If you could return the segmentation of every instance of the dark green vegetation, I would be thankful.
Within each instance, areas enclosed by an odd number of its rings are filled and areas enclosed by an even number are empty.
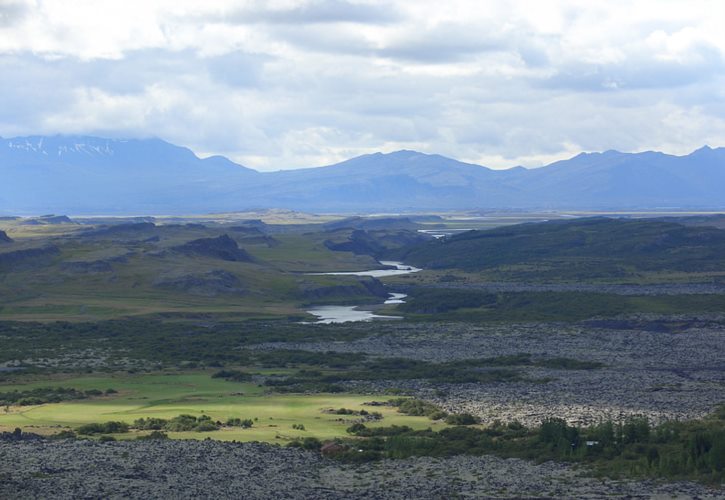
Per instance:
[[[604,317],[635,313],[651,313],[670,314],[720,312],[725,310],[725,295],[717,294],[677,295],[624,295],[584,292],[508,292],[494,293],[478,290],[446,288],[413,288],[408,291],[411,298],[398,308],[412,317],[423,315],[427,318],[434,317],[438,320],[503,321],[577,321],[595,317]]]
[[[518,366],[544,366],[566,369],[597,369],[601,364],[568,359],[535,358],[527,354],[438,363],[400,358],[374,358],[358,353],[316,352],[300,350],[256,350],[243,348],[264,342],[293,341],[352,340],[370,334],[369,330],[352,327],[292,325],[285,322],[260,322],[222,323],[200,326],[187,323],[170,323],[159,321],[116,320],[99,323],[14,323],[0,322],[0,334],[3,338],[3,349],[0,353],[0,362],[50,356],[60,359],[82,351],[104,356],[106,370],[119,369],[130,359],[137,360],[139,366],[154,369],[173,367],[185,369],[232,366],[255,366],[259,368],[300,368],[295,375],[268,378],[264,384],[278,391],[303,392],[309,390],[320,392],[337,392],[341,390],[337,383],[350,380],[403,380],[422,379],[444,383],[501,382],[520,380],[521,376],[514,368]],[[214,372],[213,377],[242,382],[250,381],[253,372],[229,367]],[[49,367],[53,371],[75,372],[78,368],[59,361],[57,368]],[[13,377],[15,372],[5,372],[4,377]]]
[[[118,421],[109,421],[102,423],[91,423],[79,426],[76,430],[78,434],[85,435],[116,434],[129,432],[130,427],[127,423]]]
[[[521,375],[515,370],[498,368],[494,360],[481,359],[462,362],[436,363],[399,358],[375,359],[367,359],[361,355],[341,355],[337,353],[324,353],[315,357],[306,355],[304,364],[328,368],[324,370],[299,370],[295,375],[266,379],[265,385],[277,391],[286,392],[343,392],[343,387],[339,383],[352,380],[365,381],[388,380],[424,380],[443,383],[484,383],[507,382],[521,380]],[[290,355],[295,356],[296,352],[275,351],[271,353],[276,365],[288,366],[298,364],[287,362],[285,358]],[[341,356],[345,358],[344,366],[338,361]]]
[[[131,425],[124,422],[112,421],[101,423],[90,423],[79,426],[76,430],[79,435],[114,434],[125,433],[131,430],[179,432],[209,432],[218,430],[222,427],[234,427],[249,428],[253,426],[253,421],[249,419],[231,418],[224,423],[217,421],[206,415],[197,416],[182,414],[170,419],[166,419],[153,417],[136,419]]]
[[[0,392],[0,405],[13,405],[24,406],[37,405],[49,403],[55,403],[63,401],[77,400],[100,396],[104,395],[104,391],[95,389],[80,391],[73,388],[55,387],[42,387],[22,391]],[[105,394],[112,394],[116,392],[114,389],[106,389]]]
[[[499,278],[526,280],[604,280],[608,281],[638,277],[659,272],[721,273],[725,266],[725,231],[711,227],[685,226],[677,223],[665,221],[594,218],[569,221],[559,221],[502,227],[484,231],[472,231],[410,248],[403,256],[406,262],[427,269],[459,269],[467,271],[495,271]]]
[[[317,358],[334,365],[335,357],[301,351],[289,353],[253,352],[236,348],[266,342],[329,340],[352,340],[370,333],[356,328],[298,325],[283,321],[251,321],[207,324],[131,319],[84,323],[56,322],[50,323],[0,322],[0,335],[3,340],[3,347],[0,351],[0,362],[32,358],[51,358],[59,360],[79,352],[88,351],[104,357],[106,365],[121,366],[129,359],[142,361],[153,366],[176,366],[190,368],[197,366],[219,367],[223,364],[247,364],[253,357],[266,364],[314,363]],[[58,362],[58,370],[74,371],[78,369],[66,362]],[[346,364],[349,360],[343,357],[339,363]],[[223,372],[220,377],[227,378]]]
[[[538,428],[528,429],[515,422],[505,425],[500,423],[484,428],[466,426],[476,422],[470,415],[449,415],[450,423],[456,426],[436,432],[429,430],[416,431],[406,426],[396,426],[369,428],[362,424],[356,424],[347,429],[349,433],[359,438],[342,442],[346,447],[337,455],[341,460],[357,461],[418,456],[442,457],[461,454],[483,455],[494,454],[505,457],[516,457],[539,461],[556,460],[589,464],[601,473],[611,477],[634,476],[698,479],[718,484],[725,480],[725,408],[721,408],[715,415],[699,421],[683,422],[672,421],[652,427],[645,418],[635,417],[621,423],[605,422],[586,428],[571,426],[561,419],[547,419]]]

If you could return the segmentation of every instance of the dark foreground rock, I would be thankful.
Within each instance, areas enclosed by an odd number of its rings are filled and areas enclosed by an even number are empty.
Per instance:
[[[143,441],[100,443],[91,441],[7,440],[0,440],[0,499],[56,498],[60,499],[111,498],[175,499],[182,498],[239,498],[392,499],[504,498],[722,498],[723,491],[685,482],[667,483],[648,481],[614,481],[589,478],[571,467],[553,463],[535,464],[521,460],[486,457],[417,458],[360,465],[344,465],[311,452],[253,443],[238,444],[209,441]]]

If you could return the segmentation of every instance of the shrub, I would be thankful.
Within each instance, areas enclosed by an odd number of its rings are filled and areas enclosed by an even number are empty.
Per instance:
[[[446,417],[445,422],[450,425],[472,425],[480,423],[480,419],[468,413],[461,413],[459,414],[451,414]]]
[[[195,426],[194,430],[198,432],[208,432],[218,430],[218,426],[214,423],[210,421],[202,421]]]
[[[133,427],[140,430],[161,430],[165,428],[168,422],[167,420],[153,417],[150,417],[146,419],[142,418],[138,419],[133,422]]]
[[[319,451],[323,444],[317,438],[311,437],[306,437],[301,440],[297,439],[292,441],[287,444],[288,447],[294,447],[301,448],[306,450],[315,451]]]
[[[183,414],[175,417],[169,420],[164,428],[168,431],[175,432],[193,431],[197,424],[197,418],[191,415]]]
[[[234,418],[229,418],[225,424],[226,426],[248,428],[252,427],[254,423],[252,419],[241,419],[236,417]]]
[[[128,424],[124,422],[113,421],[102,423],[91,423],[80,426],[75,430],[80,434],[85,435],[102,434],[123,433],[128,432],[129,428]]]

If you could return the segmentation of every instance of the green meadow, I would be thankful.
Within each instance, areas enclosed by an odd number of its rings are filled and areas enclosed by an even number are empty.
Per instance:
[[[230,418],[254,419],[252,428],[225,428],[209,432],[170,432],[169,438],[198,439],[210,438],[218,440],[259,441],[283,444],[295,438],[315,437],[321,440],[349,436],[346,431],[355,417],[325,413],[324,410],[343,408],[381,412],[383,419],[365,424],[371,427],[397,425],[407,425],[414,429],[445,428],[446,424],[421,417],[406,416],[389,406],[364,406],[364,402],[389,400],[393,397],[347,394],[271,394],[252,383],[243,383],[214,379],[207,372],[167,372],[150,374],[122,374],[98,376],[94,375],[38,380],[22,384],[0,386],[0,392],[18,391],[41,387],[66,387],[81,390],[97,389],[102,391],[111,388],[119,393],[89,399],[51,403],[34,406],[10,406],[0,409],[0,430],[11,430],[16,427],[32,432],[51,434],[67,429],[74,429],[84,424],[120,421],[132,424],[136,419],[153,417],[168,419],[183,414],[198,416],[205,415],[223,422]],[[132,439],[149,432],[133,431],[114,435],[118,439]],[[304,426],[304,430],[293,429],[293,425]]]

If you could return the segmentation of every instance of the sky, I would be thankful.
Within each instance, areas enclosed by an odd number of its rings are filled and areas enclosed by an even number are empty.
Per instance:
[[[638,0],[595,2],[576,0],[445,0],[270,0],[266,1],[186,0],[0,0],[0,137],[42,134],[85,134],[119,138],[158,137],[190,148],[200,155],[222,154],[246,166],[266,171],[331,164],[360,154],[408,149],[439,154],[495,168],[539,166],[586,151],[661,151],[683,155],[704,145],[725,146],[725,2],[697,0]]]

